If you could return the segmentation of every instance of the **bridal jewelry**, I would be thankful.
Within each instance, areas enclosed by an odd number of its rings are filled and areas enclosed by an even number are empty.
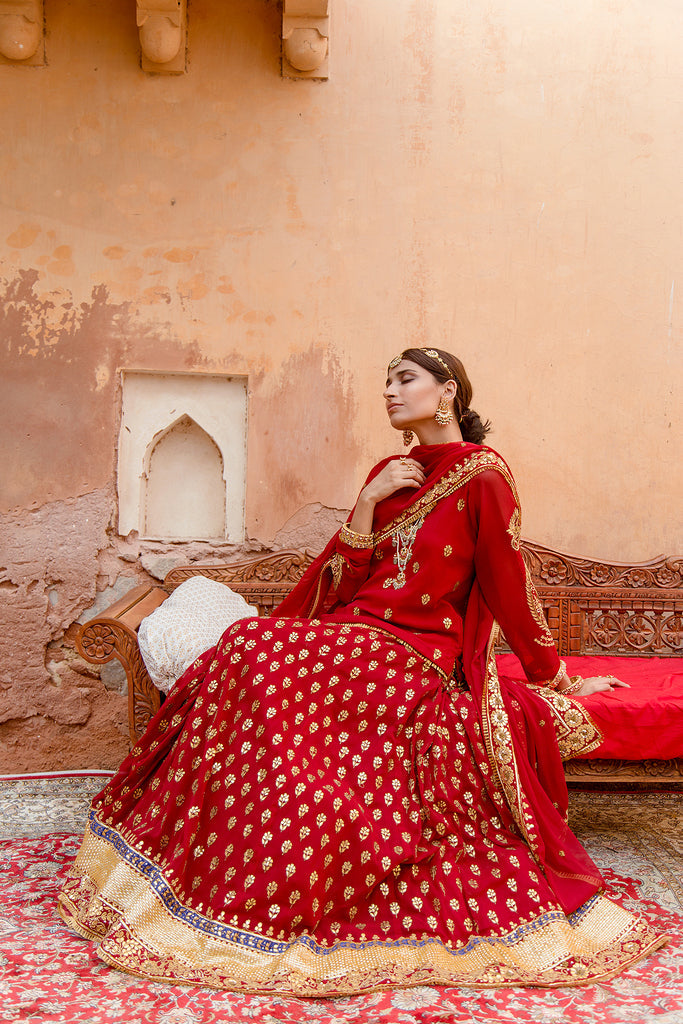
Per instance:
[[[569,695],[578,693],[582,686],[584,679],[580,676],[577,675],[570,677],[570,686],[569,686],[558,692],[564,695]]]
[[[458,384],[453,372],[439,354],[433,349],[422,348],[421,351],[438,362],[443,368],[447,375],[448,379],[453,380]],[[388,370],[394,369],[404,358],[403,353],[401,353],[393,358],[388,365]]]
[[[408,447],[412,444],[413,438],[413,431],[408,429],[403,431],[403,439],[404,445]]]
[[[434,417],[437,423],[441,426],[445,426],[453,421],[453,414],[448,405],[446,398],[442,397],[440,401]]]
[[[411,556],[414,542],[419,529],[423,524],[425,517],[421,517],[410,526],[398,529],[393,536],[393,541],[396,551],[393,562],[398,566],[399,571],[395,579],[388,579],[384,581],[384,588],[392,586],[396,589],[402,588],[406,581],[406,568]]]

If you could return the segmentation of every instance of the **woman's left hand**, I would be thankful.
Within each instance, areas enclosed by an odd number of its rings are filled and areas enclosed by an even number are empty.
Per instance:
[[[629,684],[621,680],[614,676],[598,676],[594,677],[584,678],[581,687],[573,696],[584,696],[595,693],[604,692],[609,692],[618,688],[629,688]]]

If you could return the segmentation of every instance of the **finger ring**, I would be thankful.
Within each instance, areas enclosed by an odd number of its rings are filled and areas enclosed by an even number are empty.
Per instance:
[[[406,465],[407,464],[407,460],[405,456],[400,457],[400,461],[402,465]]]

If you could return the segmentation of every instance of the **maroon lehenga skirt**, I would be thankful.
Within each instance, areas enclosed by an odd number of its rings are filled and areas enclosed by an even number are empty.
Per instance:
[[[118,968],[148,978],[252,992],[282,992],[309,996],[358,993],[386,986],[428,984],[486,986],[582,984],[611,976],[662,942],[645,923],[598,894],[567,918],[514,823],[485,750],[477,707],[467,689],[448,680],[407,645],[366,623],[272,618],[238,622],[186,672],[116,776],[94,800],[84,841],[61,896],[61,915],[79,933],[97,943],[100,957]]]

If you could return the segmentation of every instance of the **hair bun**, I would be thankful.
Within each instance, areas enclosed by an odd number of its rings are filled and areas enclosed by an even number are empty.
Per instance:
[[[491,429],[491,425],[490,421],[483,422],[476,411],[467,408],[462,410],[460,423],[463,439],[471,443],[481,444]]]

